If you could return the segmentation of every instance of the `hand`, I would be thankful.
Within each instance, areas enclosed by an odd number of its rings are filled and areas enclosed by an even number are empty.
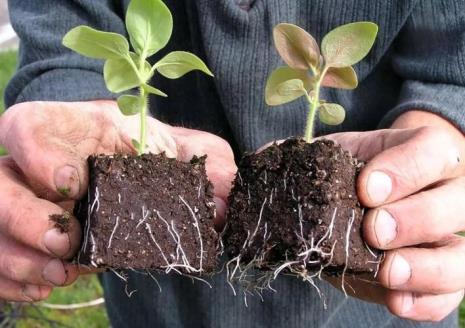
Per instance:
[[[69,233],[60,233],[49,219],[49,215],[65,213],[61,201],[80,199],[85,193],[88,185],[87,156],[96,153],[135,153],[130,139],[138,138],[139,116],[126,117],[121,114],[114,102],[100,101],[96,102],[68,103],[38,102],[19,104],[9,109],[0,119],[0,143],[9,150],[10,155],[0,159],[0,299],[15,301],[37,301],[46,298],[54,286],[63,286],[71,283],[80,275],[77,266],[65,262],[73,257],[79,248],[81,235],[79,222],[71,217]],[[169,155],[185,161],[195,155],[208,154],[207,173],[215,187],[220,217],[224,212],[226,198],[236,169],[232,151],[228,144],[220,138],[204,132],[168,126],[149,117],[148,130],[148,145],[151,152],[165,151]]]
[[[378,282],[349,278],[348,283],[356,291],[352,295],[363,299],[385,304],[394,315],[410,319],[425,321],[440,321],[458,306],[463,297],[465,285],[465,239],[455,234],[465,228],[465,138],[453,127],[444,121],[436,127],[426,127],[414,129],[384,130],[361,133],[343,133],[327,136],[352,152],[354,156],[369,162],[362,171],[358,180],[358,193],[362,203],[371,209],[365,214],[363,230],[365,239],[370,246],[386,250],[386,255],[378,274]],[[441,119],[434,115],[425,113],[418,115],[417,124],[427,115],[429,124]],[[414,125],[410,119],[401,118],[393,127],[406,127]],[[335,286],[340,286],[340,280],[330,279]]]

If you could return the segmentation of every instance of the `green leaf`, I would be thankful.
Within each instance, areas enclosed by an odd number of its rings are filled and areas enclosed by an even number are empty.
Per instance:
[[[142,107],[143,103],[144,100],[137,96],[131,95],[121,95],[117,100],[117,101],[119,108],[124,115],[129,116],[135,115],[139,113]]]
[[[162,91],[149,85],[145,84],[144,83],[143,87],[145,91],[151,94],[152,94],[164,97],[168,97],[169,96]]]
[[[154,65],[160,74],[170,79],[176,79],[181,77],[187,73],[194,70],[199,70],[210,76],[214,76],[213,75],[204,62],[198,57],[192,53],[181,51],[175,51],[170,53],[164,57],[158,62]]]
[[[317,43],[311,35],[303,29],[293,24],[282,23],[277,25],[274,29],[273,33],[275,45],[278,52],[286,64],[292,68],[299,69],[309,69],[311,68],[316,69],[319,65],[320,51]]]
[[[129,5],[126,16],[126,25],[130,38],[131,43],[136,52],[145,58],[149,57],[165,47],[171,37],[173,26],[173,20],[169,8],[160,0],[132,0]]]
[[[87,26],[78,26],[69,31],[63,38],[63,45],[72,50],[84,56],[99,59],[116,59],[124,57],[129,54],[129,44],[125,37],[119,34],[100,31],[94,29]]]
[[[353,68],[349,66],[350,67],[330,67],[323,78],[321,86],[326,87],[344,89],[355,89],[358,85],[358,81],[356,73]]]
[[[308,74],[306,70],[300,70],[291,68],[286,66],[283,66],[278,68],[269,75],[265,90],[265,99],[267,104],[271,106],[279,105],[290,102],[305,94],[306,90],[310,91],[313,84],[313,80]],[[294,80],[298,80],[302,83],[300,84]],[[303,87],[300,90],[299,87]]]
[[[141,58],[138,54],[131,52],[130,55],[131,58],[138,69],[142,79],[145,82],[149,81],[153,75],[153,72],[151,71],[152,67],[150,63],[146,60],[144,66],[142,70],[140,70],[140,66],[139,68]]]
[[[133,147],[137,150],[139,149],[140,144],[137,140],[133,139],[131,140],[132,142]]]
[[[322,123],[329,125],[338,125],[342,123],[344,121],[345,117],[345,111],[343,107],[341,105],[333,103],[324,103],[319,106],[319,118]]]
[[[299,79],[292,79],[286,81],[282,83],[277,86],[277,92],[280,96],[285,97],[297,98],[305,94],[306,92],[305,88],[304,87],[303,81]]]
[[[104,66],[104,77],[107,87],[111,92],[118,93],[137,87],[143,83],[139,79],[137,74],[127,59],[111,59],[107,60]]]
[[[8,154],[7,150],[3,147],[1,145],[0,148],[0,156],[4,156]]]
[[[356,22],[340,26],[331,31],[323,38],[322,45],[322,53],[326,63],[326,65],[333,67],[345,67],[353,65],[363,59],[368,53],[374,44],[378,30],[378,26],[374,23],[370,22]]]

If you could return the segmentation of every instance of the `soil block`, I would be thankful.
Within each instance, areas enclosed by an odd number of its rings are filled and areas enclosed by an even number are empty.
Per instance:
[[[242,159],[229,199],[229,208],[227,214],[227,224],[223,238],[226,254],[242,267],[249,266],[268,271],[299,274],[304,277],[313,272],[324,272],[334,275],[346,273],[374,273],[378,268],[381,256],[380,252],[369,248],[362,238],[361,229],[363,210],[357,198],[356,189],[356,179],[363,164],[358,161],[332,141],[324,140],[308,143],[300,139],[289,139],[279,145],[275,144],[256,154],[248,154]]]
[[[168,272],[172,270],[192,274],[211,273],[216,268],[218,248],[218,236],[213,226],[215,207],[213,200],[213,187],[206,176],[205,165],[206,157],[194,157],[188,164],[168,158],[163,154],[145,154],[141,156],[118,155],[108,156],[90,156],[88,160],[90,177],[88,195],[75,207],[75,214],[83,226],[82,247],[75,260],[79,264],[92,267],[117,269],[162,270]]]

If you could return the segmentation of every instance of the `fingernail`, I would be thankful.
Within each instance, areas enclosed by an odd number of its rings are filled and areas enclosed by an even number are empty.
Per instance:
[[[402,256],[397,253],[394,257],[392,261],[391,266],[389,277],[389,284],[391,288],[393,288],[404,285],[406,283],[407,283],[411,276],[411,269],[409,263]]]
[[[367,191],[368,195],[372,202],[376,204],[380,204],[386,201],[390,195],[392,190],[392,183],[391,179],[388,175],[383,172],[379,171],[373,171],[369,176],[367,182]]]
[[[24,299],[28,302],[32,302],[37,301],[41,299],[41,294],[40,287],[35,285],[25,285],[22,290],[22,292]]]
[[[379,247],[385,247],[396,238],[397,234],[397,223],[388,211],[381,209],[377,211],[377,212],[374,224],[374,228]]]
[[[401,314],[405,314],[409,312],[412,308],[414,303],[414,297],[412,293],[410,292],[404,292],[402,296]]]
[[[54,176],[55,182],[56,190],[66,198],[73,198],[79,194],[79,175],[77,170],[75,167],[67,165],[60,168],[55,171],[55,178]]]
[[[45,280],[56,286],[61,286],[65,283],[67,278],[65,270],[62,261],[58,259],[51,259],[45,267],[42,274],[44,280]]]
[[[62,232],[55,228],[48,231],[44,234],[44,239],[43,239],[45,247],[54,255],[58,257],[62,257],[68,254],[70,250],[70,241],[68,233]]]

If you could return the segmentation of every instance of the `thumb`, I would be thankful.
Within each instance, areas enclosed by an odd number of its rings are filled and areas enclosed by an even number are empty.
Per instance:
[[[79,154],[77,146],[79,136],[70,136],[67,140],[60,137],[65,133],[72,133],[76,127],[72,126],[77,118],[67,117],[61,113],[52,125],[48,122],[51,116],[37,111],[31,112],[29,107],[16,106],[6,112],[0,119],[0,144],[4,145],[22,173],[26,178],[28,184],[39,197],[54,201],[69,199],[78,199],[84,195],[88,185],[87,154]]]

